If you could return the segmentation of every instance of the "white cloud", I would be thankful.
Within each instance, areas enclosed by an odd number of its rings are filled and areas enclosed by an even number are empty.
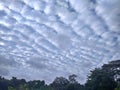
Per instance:
[[[119,9],[120,1],[118,0],[59,0],[11,0],[13,1],[5,0],[0,0],[0,50],[1,54],[5,59],[0,58],[0,64],[3,64],[0,67],[0,75],[6,75],[9,77],[13,76],[17,76],[21,78],[25,78],[29,80],[32,79],[44,79],[48,82],[52,81],[55,77],[61,75],[66,76],[73,73],[78,75],[80,82],[85,81],[86,76],[90,69],[101,66],[102,64],[107,62],[113,59],[120,59],[119,55],[120,51],[119,52],[120,46],[120,32],[119,27],[120,21],[119,19],[120,15]],[[8,70],[8,67],[5,67],[6,65],[12,68]],[[14,58],[11,61],[10,58]],[[82,77],[85,80],[81,80]],[[8,59],[5,58],[7,55]],[[18,70],[17,68],[21,68]],[[42,70],[42,72],[38,71]],[[18,66],[16,65],[21,64]],[[24,68],[24,73],[23,71]]]

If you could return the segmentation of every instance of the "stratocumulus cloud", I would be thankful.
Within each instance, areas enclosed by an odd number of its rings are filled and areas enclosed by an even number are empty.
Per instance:
[[[7,77],[16,76],[20,78],[25,78],[29,80],[32,79],[44,79],[49,82],[57,76],[67,76],[71,74],[75,74],[78,75],[78,79],[82,84],[85,80],[86,76],[89,72],[89,70],[93,69],[100,66],[104,63],[106,63],[111,60],[120,59],[120,9],[119,11],[120,1],[118,0],[0,0],[0,75],[7,76]]]

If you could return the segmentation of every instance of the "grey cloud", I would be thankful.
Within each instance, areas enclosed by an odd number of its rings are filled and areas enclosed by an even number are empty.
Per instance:
[[[15,60],[11,58],[8,59],[4,57],[6,56],[0,56],[0,65],[9,66],[15,66],[17,62],[13,61]]]
[[[21,11],[23,8],[25,4],[23,4],[25,3],[19,0],[12,0],[9,6],[9,8],[17,12]]]
[[[9,75],[9,70],[4,67],[1,67],[0,65],[0,75],[5,76]]]
[[[6,15],[5,11],[0,10],[0,17],[4,17]]]
[[[1,55],[0,56],[0,75],[5,76],[3,75],[8,76],[9,76],[10,72],[10,69],[13,68],[17,67],[17,65],[20,65],[12,58],[5,58],[5,56]]]
[[[47,67],[47,65],[45,64],[47,60],[43,58],[41,58],[35,57],[37,58],[34,57],[32,58],[28,61],[26,63],[30,65],[30,67],[31,67],[35,68],[39,70],[46,69]]]
[[[72,44],[72,42],[69,36],[63,34],[59,34],[58,36],[57,34],[56,40],[58,41],[56,41],[58,44],[59,48],[64,50],[69,49]]]
[[[4,32],[3,33],[7,32],[5,33],[9,32],[9,28],[5,26],[0,24],[0,30]]]
[[[12,0],[12,2],[8,0],[0,0],[0,41],[0,53],[4,56],[0,56],[0,71],[2,75],[12,75],[20,77],[23,76],[27,77],[29,79],[35,79],[37,78],[51,80],[55,77],[61,75],[65,76],[74,73],[84,78],[83,82],[84,81],[89,70],[101,65],[113,59],[120,59],[119,52],[120,44],[119,17],[119,8],[120,4],[119,0]]]

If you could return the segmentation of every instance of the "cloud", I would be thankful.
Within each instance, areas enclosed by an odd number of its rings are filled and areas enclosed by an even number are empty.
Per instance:
[[[9,76],[10,74],[10,69],[13,68],[14,68],[18,65],[19,65],[16,61],[15,62],[13,58],[8,58],[10,57],[5,58],[5,56],[1,55],[0,56],[0,75],[5,76]]]
[[[15,66],[16,64],[16,63],[13,58],[9,59],[5,58],[5,57],[0,55],[0,65],[2,66],[3,65],[7,67],[8,66]]]
[[[29,67],[31,67],[35,68],[39,70],[46,69],[47,67],[47,65],[45,63],[46,60],[42,58],[39,58],[35,57],[37,58],[31,58],[29,61],[25,62],[31,66]]]
[[[78,74],[80,82],[84,82],[86,77],[90,70],[100,66],[105,63],[111,60],[115,59],[119,59],[120,39],[120,32],[119,28],[120,24],[119,20],[120,14],[119,10],[120,2],[119,0],[79,0],[24,0],[11,0],[13,1],[5,0],[0,0],[0,50],[1,54],[0,59],[0,74],[9,76],[9,77],[13,76],[17,76],[23,78],[27,78],[28,80],[33,79],[44,79],[48,82],[52,81],[56,76],[67,76],[70,74]],[[80,77],[84,78],[83,81]]]
[[[1,9],[0,13],[0,17],[2,17],[6,15],[5,11],[2,11]]]
[[[63,34],[60,34],[56,36],[56,41],[58,45],[59,48],[65,50],[69,48],[70,48],[71,44],[72,46],[72,42],[70,38],[70,37]],[[66,43],[67,43],[67,44],[66,45]]]
[[[0,66],[0,74],[1,76],[5,76],[9,75],[9,71],[7,69]]]

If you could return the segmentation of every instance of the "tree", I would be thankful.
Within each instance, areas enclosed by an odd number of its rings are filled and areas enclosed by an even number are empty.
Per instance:
[[[15,88],[14,88],[10,86],[9,85],[8,90],[15,90]]]
[[[65,90],[66,84],[67,86],[69,82],[66,78],[62,77],[56,77],[56,78],[50,86],[51,86],[56,90]]]
[[[88,76],[88,79],[86,85],[85,83],[86,89],[87,90],[113,90],[116,86],[116,81],[115,83],[113,76],[112,78],[112,73],[110,72],[106,72],[106,71],[99,68],[96,69],[92,71],[90,76]]]
[[[120,90],[120,81],[117,86],[114,90]]]
[[[22,83],[19,87],[19,90],[29,90],[28,87],[28,85],[26,84],[22,85]]]
[[[39,90],[54,90],[52,87],[45,85],[46,86],[42,86]]]
[[[46,86],[45,81],[35,80],[31,81],[27,81],[24,79],[18,79],[15,77],[14,77],[10,80],[4,78],[0,76],[0,90],[120,90],[120,60],[116,60],[118,61],[112,61],[107,64],[104,64],[101,68],[97,68],[91,71],[90,75],[88,76],[87,81],[85,84],[86,85],[81,85],[76,79],[77,76],[74,74],[69,76],[68,79],[67,79],[63,77],[56,77],[54,81],[49,85],[47,85]]]
[[[102,69],[106,71],[107,72],[111,72],[113,77],[114,77],[115,81],[120,81],[120,60],[115,60],[117,61],[112,61],[108,64],[104,64],[102,67]]]
[[[8,85],[9,83],[7,79],[0,77],[0,90],[8,90]]]
[[[113,90],[116,86],[117,84],[120,80],[120,60],[115,60],[117,61],[112,61],[107,64],[105,64],[100,68],[98,68],[92,71],[90,76],[88,76],[88,79],[86,84],[85,85],[87,89],[88,90]]]
[[[67,85],[65,90],[84,90],[84,86],[79,84],[69,84]]]
[[[35,80],[31,81],[29,81],[28,84],[29,89],[31,90],[35,89],[33,90],[38,89],[39,89],[43,86],[45,86],[45,81]]]
[[[69,82],[72,84],[78,83],[76,79],[77,75],[73,74],[74,75],[70,75],[69,78]]]

